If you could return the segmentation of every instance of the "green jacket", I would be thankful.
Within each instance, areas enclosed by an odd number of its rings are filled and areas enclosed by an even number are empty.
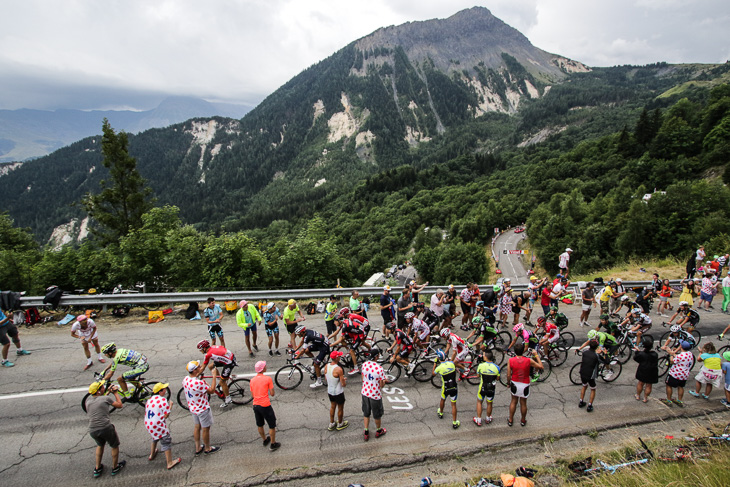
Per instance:
[[[254,324],[262,320],[261,316],[256,308],[253,304],[249,303],[247,308],[240,308],[236,315],[236,319],[237,325],[245,330]]]

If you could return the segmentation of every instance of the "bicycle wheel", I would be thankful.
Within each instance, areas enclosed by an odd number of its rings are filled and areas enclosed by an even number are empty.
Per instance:
[[[501,331],[494,337],[493,343],[495,348],[499,348],[503,350],[507,348],[507,346],[511,343],[512,339],[512,335],[507,331]]]
[[[630,359],[633,353],[633,349],[630,344],[630,343],[626,341],[620,344],[614,353],[613,357],[620,363],[623,364],[627,363]]]
[[[660,356],[658,363],[658,367],[659,377],[663,377],[668,371],[670,367],[669,355],[665,355],[661,357]]]
[[[90,401],[88,400],[94,396],[88,392],[82,399],[81,404],[82,408],[85,413],[87,413],[87,401]],[[109,408],[110,412],[114,412],[117,408],[113,407],[115,406],[110,406]]]
[[[178,391],[177,398],[177,403],[184,409],[189,411],[189,407],[187,403],[187,399],[184,388],[182,388]]]
[[[558,339],[556,343],[559,348],[566,350],[570,350],[574,346],[575,342],[575,336],[570,332],[563,332],[561,331]]]
[[[505,354],[502,348],[493,348],[489,350],[492,354],[494,363],[501,367],[503,364],[505,360]]]
[[[510,379],[507,374],[507,367],[501,367],[500,372],[499,381],[503,386],[508,387],[510,386]]]
[[[559,347],[549,347],[547,354],[547,360],[551,365],[551,367],[557,367],[563,364],[567,359],[568,353],[568,349],[564,349]]]
[[[695,347],[699,347],[702,337],[701,333],[695,328],[692,328],[690,332],[690,330],[687,331],[689,332],[695,340]]]
[[[384,363],[383,367],[385,374],[385,381],[387,384],[391,384],[395,382],[400,378],[402,371],[401,366],[396,362],[391,363]]]
[[[599,375],[603,381],[609,383],[614,381],[621,375],[622,369],[622,364],[616,360],[612,360],[610,363],[611,370],[608,371],[607,364],[603,364],[599,369]]]
[[[477,372],[478,362],[472,362],[466,375],[464,379],[471,385],[478,385],[481,378]]]
[[[441,388],[441,379],[439,375],[433,375],[430,380],[431,385],[436,388]]]
[[[386,352],[392,343],[385,339],[377,340],[373,345],[373,347],[377,347],[380,353],[380,359],[385,361],[390,360],[391,354]]]
[[[299,386],[303,379],[303,373],[301,369],[294,365],[285,365],[279,369],[275,375],[275,381],[278,387],[284,390],[291,390]]]
[[[413,371],[411,375],[416,381],[421,382],[425,382],[431,379],[432,374],[431,374],[433,362],[426,360],[422,360],[416,364]]]
[[[153,391],[154,385],[159,381],[153,380],[148,380],[138,382],[141,389],[137,397],[137,403],[144,407],[147,400],[154,394]],[[171,398],[171,393],[168,386],[166,389],[163,397],[168,400]]]
[[[579,362],[572,367],[570,371],[569,376],[571,382],[576,385],[582,385],[580,374],[581,363]]]
[[[552,370],[552,366],[549,361],[542,361],[544,369],[542,371],[536,370],[530,374],[532,378],[531,382],[544,382],[551,374]]]
[[[245,405],[252,401],[253,397],[250,391],[250,379],[246,378],[241,378],[232,381],[228,386],[229,390],[229,394],[233,403],[239,405]]]
[[[726,345],[726,346],[720,348],[717,352],[721,357],[724,353],[725,352],[729,352],[730,350],[730,345]]]

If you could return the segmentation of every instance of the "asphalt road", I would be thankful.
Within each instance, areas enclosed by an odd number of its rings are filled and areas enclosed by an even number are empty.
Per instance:
[[[517,250],[517,243],[526,236],[525,232],[519,233],[514,233],[514,230],[509,230],[499,235],[494,244],[494,252],[499,262],[499,267],[502,271],[503,278],[510,278],[513,284],[526,284],[529,280],[526,273],[527,271],[521,262],[519,254],[510,254],[509,250]]]
[[[69,328],[46,325],[37,329],[21,329],[21,340],[32,355],[17,358],[15,368],[0,369],[0,406],[3,410],[0,476],[3,485],[116,485],[256,485],[294,480],[296,485],[346,485],[352,481],[370,485],[413,485],[399,482],[403,469],[420,466],[439,481],[460,481],[464,478],[449,478],[439,464],[526,439],[562,435],[579,435],[596,428],[618,429],[626,425],[726,410],[719,403],[721,391],[713,391],[711,402],[685,396],[686,409],[668,408],[655,399],[646,404],[633,400],[635,366],[629,362],[618,380],[610,385],[600,383],[594,413],[576,408],[579,388],[569,383],[568,370],[579,359],[573,355],[545,383],[534,386],[529,401],[528,426],[507,427],[508,390],[498,385],[493,424],[478,428],[471,422],[476,402],[476,387],[461,383],[458,402],[462,427],[454,431],[448,419],[437,419],[438,389],[403,377],[385,393],[384,437],[363,443],[359,377],[351,379],[347,387],[345,413],[351,427],[341,432],[327,432],[329,403],[325,388],[310,389],[308,379],[295,391],[277,391],[273,403],[279,422],[277,438],[283,445],[276,453],[261,447],[250,405],[220,409],[218,398],[212,400],[215,422],[211,433],[212,443],[223,448],[213,456],[193,456],[192,421],[189,413],[175,406],[170,418],[174,455],[183,457],[183,463],[170,472],[164,470],[163,455],[148,463],[149,436],[143,425],[142,407],[130,404],[111,415],[121,439],[121,458],[129,461],[126,470],[112,479],[108,471],[99,479],[92,479],[94,443],[87,433],[88,421],[79,404],[95,370],[102,370],[100,363],[84,373],[84,357],[79,343],[69,336]],[[174,395],[179,390],[187,361],[200,356],[194,345],[207,334],[204,325],[173,316],[158,324],[148,325],[142,316],[119,320],[102,316],[98,321],[102,343],[109,341],[144,352],[152,366],[146,378],[169,381]],[[253,360],[244,353],[243,334],[230,315],[223,324],[229,346],[239,356],[238,374],[251,374],[255,359],[268,359],[270,371],[277,371],[285,359],[261,353]],[[703,312],[700,329],[708,335],[717,335],[727,322],[724,314]],[[579,306],[563,306],[571,321],[570,329],[580,341],[587,331],[576,326]],[[324,331],[323,315],[313,315],[304,324]],[[662,387],[656,387],[654,397],[662,397]],[[377,310],[373,321],[380,326]],[[478,466],[483,459],[468,466]]]

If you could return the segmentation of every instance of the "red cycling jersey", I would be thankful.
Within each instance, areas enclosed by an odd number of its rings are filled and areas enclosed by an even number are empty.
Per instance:
[[[230,364],[235,362],[235,358],[233,353],[222,346],[217,346],[209,348],[209,349],[205,356],[204,362],[204,366],[208,364],[212,360],[216,365],[221,364],[225,365]]]
[[[465,340],[459,336],[453,333],[449,336],[449,341],[452,347],[458,352],[460,352],[464,350],[467,346]]]
[[[555,334],[559,332],[559,328],[553,323],[549,322],[545,325],[544,329],[545,329],[546,336],[551,337],[555,335]]]

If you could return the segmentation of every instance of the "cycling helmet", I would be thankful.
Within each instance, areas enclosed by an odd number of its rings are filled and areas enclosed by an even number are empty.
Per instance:
[[[416,307],[419,308],[425,308],[425,303],[421,302],[417,302],[419,303],[416,303]]]
[[[520,332],[524,330],[524,325],[523,323],[519,323],[513,326],[513,332],[516,333]]]
[[[670,327],[670,331],[673,333],[680,332],[682,329],[681,325],[679,325],[675,324]]]
[[[436,351],[436,353],[438,361],[444,361],[446,360],[446,356],[443,350],[440,349]]]
[[[589,330],[587,334],[587,338],[590,340],[594,339],[597,335],[597,331],[595,330]]]
[[[199,350],[204,351],[210,348],[210,342],[207,340],[204,339],[199,342],[198,341],[197,348]]]
[[[631,314],[636,315],[640,314],[641,313],[641,309],[637,308],[633,308],[631,311]]]
[[[440,333],[441,337],[446,338],[450,337],[451,333],[451,332],[448,328],[444,328]]]
[[[345,318],[349,316],[351,313],[351,309],[348,307],[344,307],[338,312],[337,317],[339,319]]]
[[[538,326],[542,326],[545,325],[546,321],[545,317],[538,317],[537,322]]]
[[[483,317],[479,316],[475,316],[472,320],[472,324],[475,326],[477,326],[481,324],[484,320]]]
[[[690,304],[686,301],[680,301],[679,304],[679,306],[687,306]]]
[[[730,361],[730,351],[727,351],[723,353],[723,356],[724,360],[729,361]]]
[[[511,278],[505,278],[504,277],[503,282],[511,282]]]
[[[404,319],[406,320],[413,319],[415,316],[415,314],[411,312],[409,312],[405,314]]]
[[[501,287],[500,286],[495,284],[494,286],[493,284],[493,288],[492,288],[494,292],[497,292],[501,290]]]
[[[599,317],[600,320],[609,320],[610,316],[609,315],[604,313],[605,314],[601,314]]]
[[[385,324],[386,329],[391,330],[395,329],[396,325],[396,323],[394,322],[389,322]]]
[[[80,322],[87,320],[88,317],[84,314],[83,314],[76,316],[76,320]]]
[[[551,306],[550,309],[550,311],[558,311],[558,307],[556,306]]]
[[[105,345],[101,348],[101,352],[104,354],[113,354],[115,353],[117,348],[116,347],[115,343],[112,342]]]
[[[304,333],[306,331],[306,327],[302,325],[298,325],[295,330],[295,334],[299,335]]]
[[[629,300],[629,297],[625,295],[620,298],[620,299],[623,303],[624,302]]]
[[[478,307],[484,307],[484,301],[480,301],[482,300],[478,301],[477,301],[475,306]]]

